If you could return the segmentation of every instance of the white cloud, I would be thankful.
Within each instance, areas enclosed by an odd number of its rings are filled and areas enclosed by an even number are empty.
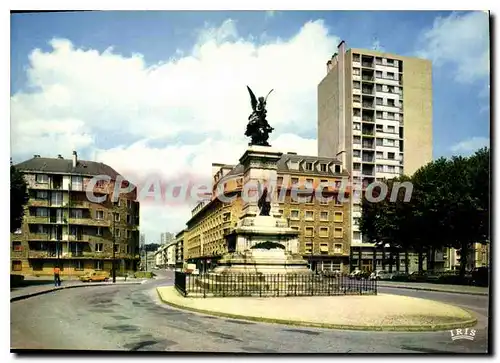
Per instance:
[[[467,83],[472,82],[478,79],[483,79],[489,77],[490,68],[489,61],[489,49],[490,45],[489,36],[489,14],[480,11],[462,14],[454,13],[446,17],[440,17],[436,18],[432,28],[425,31],[421,34],[420,41],[421,49],[418,53],[419,56],[432,60],[436,66],[452,66],[453,68],[455,79],[460,82]]]
[[[472,137],[462,141],[458,143],[451,147],[451,151],[461,154],[469,154],[473,153],[479,149],[483,147],[489,147],[490,142],[489,138],[481,137]]]
[[[238,35],[237,24],[228,19],[218,27],[205,26],[200,32],[198,40],[190,51],[176,52],[175,58],[149,66],[141,54],[126,57],[116,53],[110,48],[103,52],[77,48],[67,39],[55,39],[50,42],[51,51],[34,50],[31,54],[28,72],[29,91],[17,92],[11,99],[12,129],[12,154],[26,153],[46,155],[70,155],[71,151],[86,148],[101,161],[106,163],[135,182],[143,182],[148,176],[159,175],[164,182],[172,183],[189,177],[196,181],[211,180],[211,162],[236,163],[249,142],[243,135],[251,109],[246,85],[250,86],[258,96],[265,95],[270,89],[275,88],[268,101],[268,120],[274,128],[299,133],[316,129],[316,86],[324,76],[324,64],[340,40],[329,33],[322,21],[308,22],[289,40],[274,39],[256,44]],[[145,203],[141,210],[141,231],[152,235],[169,230],[175,232],[181,229],[190,215],[188,203],[177,205],[152,205]],[[275,131],[271,139],[272,144],[281,150],[316,155],[316,140],[308,140],[292,134],[279,134]],[[113,142],[109,147],[97,146],[95,140],[113,140],[116,133],[131,135],[138,142],[128,145],[116,146],[120,141]],[[182,137],[186,132],[204,135],[205,140],[199,144],[183,142]],[[153,147],[151,141],[167,137],[177,142]]]

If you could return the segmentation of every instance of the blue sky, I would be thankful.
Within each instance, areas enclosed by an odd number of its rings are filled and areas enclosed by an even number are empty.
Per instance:
[[[333,54],[340,38],[345,40],[348,47],[373,48],[376,42],[384,51],[410,56],[419,55],[433,60],[434,120],[434,157],[467,154],[489,142],[489,63],[488,17],[485,13],[338,11],[219,12],[111,11],[99,12],[17,14],[11,15],[11,39],[12,155],[17,162],[34,154],[67,155],[75,148],[84,157],[111,163],[120,171],[124,168],[137,174],[164,168],[175,165],[182,169],[184,159],[190,171],[212,162],[237,159],[239,152],[230,146],[240,144],[249,108],[245,85],[250,84],[258,94],[277,88],[270,100],[272,122],[275,127],[274,143],[286,147],[293,144],[301,152],[316,153],[316,85],[324,75],[326,59]],[[164,162],[160,165],[144,159],[162,154]],[[131,154],[139,160],[134,167],[124,162]]]

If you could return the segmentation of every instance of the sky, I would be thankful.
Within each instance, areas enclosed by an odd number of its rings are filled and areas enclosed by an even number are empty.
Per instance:
[[[157,242],[162,232],[177,232],[184,228],[196,201],[175,187],[186,184],[211,183],[211,162],[236,164],[249,142],[243,134],[251,108],[246,86],[250,86],[259,97],[274,89],[268,101],[268,120],[274,128],[270,141],[274,147],[284,152],[293,151],[308,155],[317,155],[317,85],[326,74],[326,63],[342,39],[348,47],[372,49],[429,59],[433,62],[433,156],[469,155],[480,147],[490,145],[490,115],[489,18],[485,12],[314,11],[194,11],[190,12],[146,11],[90,12],[13,14],[11,20],[11,155],[15,163],[31,158],[35,154],[47,157],[62,155],[70,159],[73,149],[78,152],[79,158],[106,163],[137,185],[142,197],[150,197],[151,185],[160,180],[163,198],[148,198],[141,203],[141,232],[146,234],[148,242]]]

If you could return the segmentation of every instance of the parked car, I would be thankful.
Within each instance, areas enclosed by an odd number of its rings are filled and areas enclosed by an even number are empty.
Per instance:
[[[100,272],[102,271],[96,272],[98,271],[93,271],[85,274],[79,277],[80,281],[85,282],[97,282],[108,281],[109,279],[109,273],[105,271]]]
[[[355,270],[349,274],[349,278],[352,279],[365,279],[369,278],[370,274],[370,272],[369,271],[361,270]]]
[[[395,273],[388,272],[383,270],[379,270],[379,271],[372,272],[369,277],[370,280],[391,280],[394,274]]]

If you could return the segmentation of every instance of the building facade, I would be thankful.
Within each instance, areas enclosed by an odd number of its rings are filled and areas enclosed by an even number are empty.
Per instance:
[[[347,49],[344,41],[338,45],[338,50],[327,63],[327,74],[318,86],[318,155],[324,157],[339,158],[352,178],[352,182],[365,187],[373,181],[393,178],[402,174],[411,175],[420,167],[432,161],[432,68],[431,61],[362,49]],[[352,198],[351,207],[351,236],[354,253],[361,256],[361,262],[355,265],[373,268],[373,245],[365,242],[359,230],[359,222],[361,215],[361,198]]]
[[[184,244],[184,236],[185,230],[181,231],[175,235],[175,240],[176,246],[175,250],[176,256],[176,261],[175,268],[178,269],[182,269],[184,262],[186,259]]]
[[[299,238],[300,252],[309,262],[313,270],[340,270],[347,271],[350,247],[349,204],[341,202],[338,195],[342,180],[348,178],[348,174],[342,170],[341,162],[334,158],[322,158],[286,153],[278,160],[277,187],[282,197],[278,199],[281,215],[288,220],[291,227],[300,231]],[[215,266],[219,258],[228,251],[225,237],[236,226],[242,211],[243,165],[233,165],[213,164],[213,193],[210,199],[200,202],[193,210],[185,232],[185,257],[188,262],[195,263],[200,271],[206,271]],[[332,185],[321,189],[324,197],[332,199],[329,201],[317,200],[314,190],[325,184]],[[231,202],[225,202],[216,196],[220,185],[226,197],[235,197]],[[292,188],[297,188],[299,196],[305,200],[299,200],[293,195]],[[345,193],[350,194],[348,188]]]
[[[22,227],[11,235],[11,273],[27,275],[52,275],[54,266],[59,266],[62,274],[79,276],[91,270],[105,270],[111,272],[114,259],[116,271],[136,271],[139,259],[139,204],[136,200],[136,191],[121,194],[114,200],[115,181],[120,176],[113,168],[101,163],[79,160],[75,151],[72,159],[56,158],[42,158],[37,155],[31,159],[16,165],[17,169],[23,173],[28,186],[29,201],[26,206]],[[103,197],[103,201],[99,203],[90,201],[87,197],[87,190],[93,191],[96,197]],[[99,174],[109,177],[109,181],[100,180],[96,184],[93,178]]]

